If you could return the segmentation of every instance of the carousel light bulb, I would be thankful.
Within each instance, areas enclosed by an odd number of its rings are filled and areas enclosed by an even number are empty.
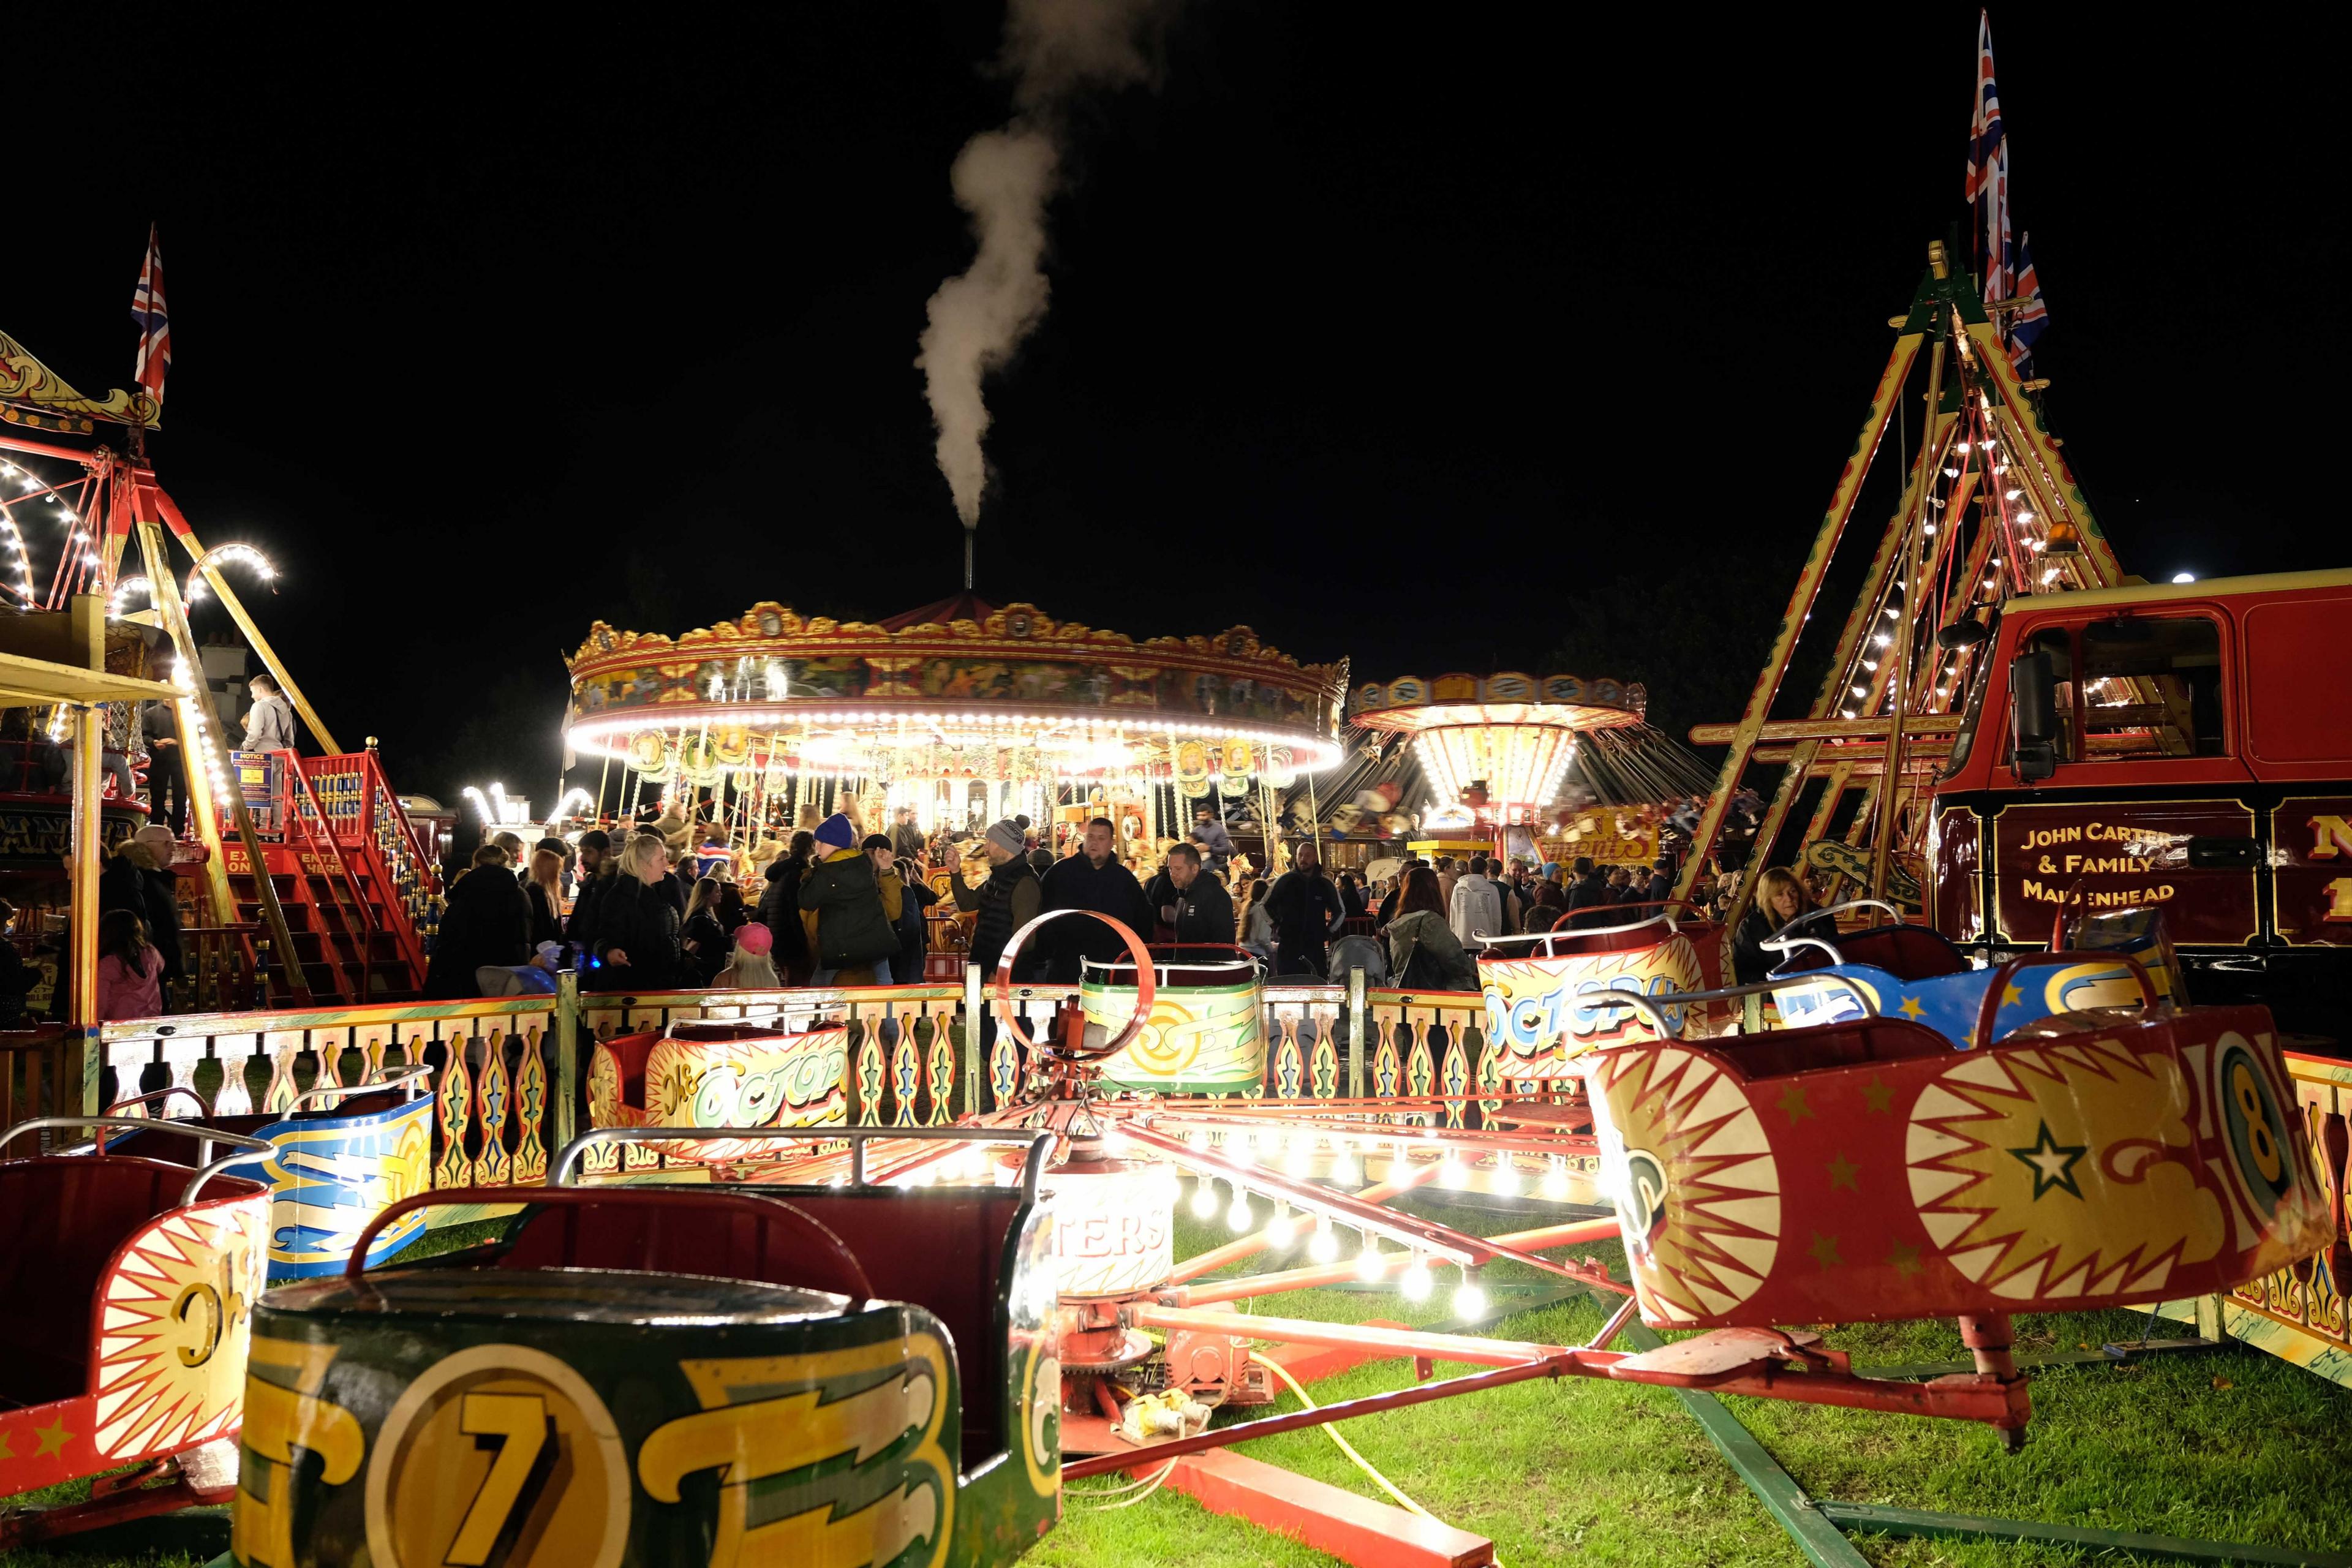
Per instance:
[[[1305,1179],[1311,1170],[1312,1156],[1311,1141],[1303,1135],[1293,1142],[1285,1163],[1286,1173],[1296,1179]]]
[[[1568,1173],[1564,1162],[1555,1156],[1549,1163],[1539,1189],[1542,1197],[1556,1200],[1565,1200],[1569,1190]]]
[[[1255,1222],[1255,1212],[1247,1194],[1237,1186],[1234,1202],[1226,1215],[1229,1226],[1236,1235],[1247,1232]]]
[[[1339,1251],[1338,1238],[1328,1219],[1320,1220],[1308,1241],[1307,1254],[1313,1263],[1327,1265],[1337,1260]]]
[[[1278,1250],[1287,1249],[1296,1239],[1296,1221],[1286,1205],[1280,1206],[1267,1227],[1267,1238],[1270,1246]]]
[[[1207,1179],[1203,1178],[1198,1182],[1191,1206],[1195,1217],[1204,1221],[1213,1218],[1219,1206],[1213,1184]]]
[[[1388,1267],[1386,1258],[1380,1252],[1376,1238],[1367,1234],[1362,1250],[1358,1258],[1358,1270],[1360,1278],[1368,1282],[1376,1282],[1384,1276]]]
[[[1498,1156],[1490,1188],[1497,1195],[1515,1196],[1519,1193],[1521,1184],[1520,1174],[1515,1162],[1507,1154]]]
[[[1428,1300],[1433,1286],[1433,1279],[1426,1261],[1416,1253],[1404,1271],[1401,1282],[1402,1292],[1407,1300],[1417,1302]]]
[[[1458,1190],[1466,1184],[1466,1171],[1454,1151],[1450,1150],[1446,1153],[1438,1179],[1441,1186],[1452,1190]]]
[[[1336,1153],[1329,1170],[1329,1180],[1335,1184],[1344,1187],[1353,1187],[1360,1184],[1361,1175],[1352,1147],[1342,1145]]]
[[[1484,1315],[1487,1306],[1486,1294],[1479,1284],[1466,1271],[1453,1298],[1453,1310],[1457,1319],[1475,1320]]]
[[[2022,489],[2012,488],[2005,490],[2003,496],[2003,500],[2013,502],[2021,499],[2022,495]]]

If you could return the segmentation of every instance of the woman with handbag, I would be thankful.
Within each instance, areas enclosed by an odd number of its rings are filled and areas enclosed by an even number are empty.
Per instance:
[[[1437,871],[1428,866],[1411,868],[1396,899],[1397,912],[1385,927],[1392,985],[1405,990],[1473,992],[1480,989],[1475,963],[1451,928]]]

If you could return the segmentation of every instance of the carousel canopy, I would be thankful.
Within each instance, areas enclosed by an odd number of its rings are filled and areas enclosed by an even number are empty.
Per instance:
[[[1579,735],[1640,724],[1647,701],[1642,685],[1563,675],[1537,678],[1514,671],[1482,677],[1458,673],[1363,684],[1350,692],[1348,717],[1364,730],[1412,736],[1414,757],[1441,805],[1472,806],[1497,821],[1527,821],[1554,800],[1576,755]]]
[[[1346,665],[1301,665],[1238,626],[1211,637],[1136,638],[1050,617],[1027,603],[997,607],[967,594],[874,624],[803,616],[781,603],[761,602],[735,620],[673,637],[594,626],[570,663],[572,689],[565,740],[576,752],[623,759],[644,773],[747,770],[867,778],[1171,775],[1181,782],[1222,773],[1272,773],[1324,768],[1341,755],[1335,733],[1346,688]]]

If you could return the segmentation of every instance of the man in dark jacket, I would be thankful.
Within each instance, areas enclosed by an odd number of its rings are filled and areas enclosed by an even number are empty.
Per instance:
[[[1087,824],[1081,853],[1055,863],[1043,879],[1045,910],[1086,909],[1122,921],[1141,938],[1147,937],[1151,916],[1137,878],[1117,859],[1117,828],[1109,819],[1097,816]],[[1086,961],[1107,963],[1128,960],[1125,942],[1111,928],[1097,921],[1059,921],[1041,933],[1040,940],[1048,944],[1047,978],[1050,983],[1066,984],[1079,982]]]
[[[1166,867],[1154,879],[1147,893],[1147,901],[1161,925],[1172,931],[1172,941],[1181,947],[1200,942],[1224,948],[1235,940],[1235,919],[1229,893],[1214,877],[1206,874],[1201,851],[1191,843],[1181,843],[1171,847]]]
[[[1579,856],[1574,862],[1574,881],[1567,892],[1567,908],[1571,911],[1570,929],[1580,930],[1605,926],[1612,922],[1604,909],[1610,900],[1606,880],[1598,871],[1591,858]]]
[[[1042,911],[1042,889],[1025,856],[1024,835],[1013,819],[1001,819],[987,830],[982,849],[991,868],[988,877],[976,888],[967,884],[961,868],[950,884],[959,910],[977,912],[969,952],[969,962],[981,967],[984,981],[992,979],[999,962],[1013,935]],[[1013,978],[1025,983],[1035,980],[1040,967],[1034,944],[1017,958]],[[983,1010],[983,1038],[992,1037],[993,1011]]]
[[[424,996],[427,1000],[458,999],[478,995],[476,970],[487,965],[515,966],[530,961],[531,910],[509,867],[507,851],[495,845],[485,845],[474,852],[472,868],[449,889],[431,955]]]
[[[1279,879],[1267,897],[1267,911],[1276,934],[1276,973],[1281,974],[1305,973],[1320,978],[1325,973],[1328,946],[1333,929],[1340,920],[1342,908],[1337,890],[1321,873],[1317,847],[1310,840],[1297,847],[1293,854],[1293,868]]]
[[[911,863],[919,862],[924,857],[924,840],[920,830],[915,824],[913,807],[900,807],[895,815],[895,824],[891,835],[891,846],[895,860]]]
[[[187,793],[174,700],[158,700],[140,705],[139,720],[145,737],[149,758],[147,779],[152,822],[167,823],[174,838],[184,833]]]

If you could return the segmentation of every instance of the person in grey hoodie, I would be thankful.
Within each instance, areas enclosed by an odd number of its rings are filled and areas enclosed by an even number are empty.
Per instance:
[[[253,676],[249,689],[254,702],[247,716],[242,750],[248,752],[271,751],[293,751],[297,749],[295,715],[290,705],[280,693],[274,679],[266,673]]]

